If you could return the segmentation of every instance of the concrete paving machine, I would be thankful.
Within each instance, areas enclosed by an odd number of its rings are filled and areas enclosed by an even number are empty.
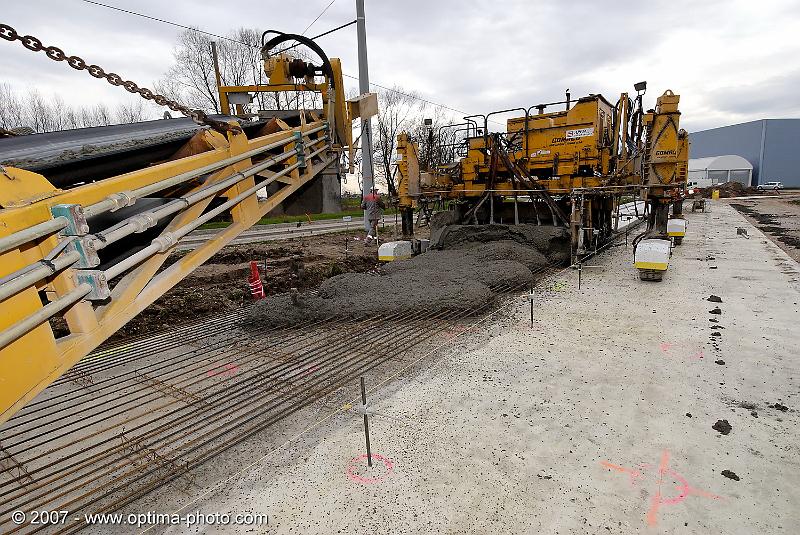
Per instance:
[[[643,279],[660,280],[668,265],[672,238],[678,245],[686,231],[681,209],[687,174],[688,134],[679,127],[679,96],[668,90],[657,99],[655,107],[644,112],[643,104],[646,82],[635,84],[636,97],[623,93],[614,105],[597,93],[572,101],[568,91],[566,100],[463,118],[465,122],[429,130],[427,139],[412,140],[407,133],[397,136],[398,199],[405,236],[413,232],[414,209],[428,210],[432,204],[448,204],[461,223],[527,222],[565,227],[571,235],[573,262],[611,238],[616,229],[620,202],[641,199],[646,201],[646,230],[635,239],[635,264]],[[506,133],[489,132],[489,122],[492,115],[519,111],[519,116],[508,119]],[[445,129],[457,129],[461,134],[455,142],[445,142]],[[552,106],[563,106],[562,110],[546,112]]]

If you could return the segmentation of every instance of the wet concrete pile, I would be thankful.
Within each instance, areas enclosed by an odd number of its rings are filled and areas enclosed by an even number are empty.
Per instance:
[[[391,316],[416,311],[432,313],[478,309],[492,301],[498,292],[531,284],[545,268],[563,265],[569,260],[569,239],[565,230],[550,227],[490,225],[472,227],[458,226],[445,232],[445,239],[439,243],[440,250],[432,250],[411,259],[386,264],[376,273],[347,273],[325,280],[317,291],[295,297],[286,294],[270,297],[255,304],[244,322],[259,326],[292,323],[336,317]]]

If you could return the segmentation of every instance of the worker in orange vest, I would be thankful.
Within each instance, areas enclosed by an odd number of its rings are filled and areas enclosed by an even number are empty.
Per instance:
[[[386,208],[386,207],[376,189],[372,189],[370,193],[364,197],[361,206],[364,211],[369,224],[369,230],[365,240],[365,245],[371,245],[372,241],[377,239],[377,227],[382,215],[382,210]]]

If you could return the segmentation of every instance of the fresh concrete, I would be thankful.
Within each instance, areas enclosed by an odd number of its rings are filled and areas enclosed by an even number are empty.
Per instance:
[[[641,282],[631,264],[630,248],[612,247],[583,271],[582,289],[577,290],[577,273],[569,270],[549,280],[536,294],[535,324],[531,328],[527,301],[519,299],[433,355],[424,358],[416,368],[370,394],[372,449],[392,462],[391,474],[384,467],[365,470],[362,461],[355,463],[352,475],[380,480],[368,485],[347,476],[349,462],[364,451],[362,423],[358,413],[346,410],[323,422],[307,421],[308,430],[261,461],[247,459],[237,473],[209,494],[199,493],[185,503],[187,512],[269,512],[272,525],[257,532],[282,533],[796,533],[800,522],[800,451],[797,428],[800,405],[800,333],[797,328],[800,276],[798,265],[727,205],[713,202],[711,213],[687,214],[689,228],[684,244],[675,251],[670,269],[662,283]],[[728,420],[733,430],[725,436],[711,428],[719,420]],[[747,226],[751,239],[736,235],[736,226]],[[206,533],[238,531],[229,527],[204,529]],[[722,476],[724,469],[736,473],[739,482]],[[711,294],[721,297],[722,303],[706,301]],[[787,405],[787,412],[769,406]]]

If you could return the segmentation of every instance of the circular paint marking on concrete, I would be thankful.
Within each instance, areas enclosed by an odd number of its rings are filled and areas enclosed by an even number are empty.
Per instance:
[[[368,485],[379,483],[388,477],[393,470],[393,462],[388,458],[376,453],[372,453],[373,466],[370,470],[367,465],[367,455],[363,454],[351,459],[347,469],[347,474],[348,478],[357,483]],[[365,476],[361,475],[356,471],[376,470],[377,467],[376,460],[383,464],[384,469],[383,473],[372,476]]]

